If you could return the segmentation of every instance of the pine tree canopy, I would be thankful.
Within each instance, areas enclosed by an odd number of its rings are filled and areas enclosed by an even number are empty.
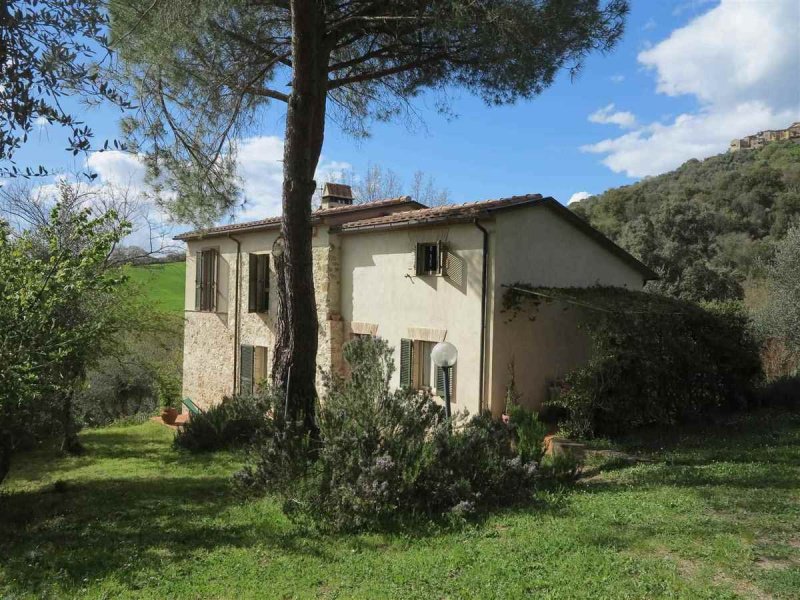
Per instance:
[[[328,107],[326,116],[354,135],[366,136],[370,121],[387,120],[414,111],[410,102],[425,89],[445,91],[458,86],[480,96],[489,104],[505,104],[537,95],[552,83],[560,69],[578,70],[589,51],[608,51],[622,35],[628,0],[427,0],[340,0],[308,3],[307,14],[314,16],[315,56],[301,64],[324,79]],[[170,211],[179,218],[201,223],[213,220],[236,204],[237,188],[234,175],[235,138],[256,129],[262,106],[292,101],[292,72],[299,64],[290,2],[283,0],[174,0],[170,2],[132,0],[111,3],[112,42],[126,65],[120,76],[134,84],[140,107],[135,116],[127,120],[124,128],[135,148],[146,154],[151,172]]]

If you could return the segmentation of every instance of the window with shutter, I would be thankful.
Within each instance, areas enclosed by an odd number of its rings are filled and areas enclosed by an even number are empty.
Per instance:
[[[402,338],[400,348],[400,386],[404,388],[412,388],[412,368],[413,340],[403,339]]]
[[[444,398],[445,384],[444,369],[440,367],[436,367],[435,394],[440,397]],[[456,372],[456,368],[452,366],[450,374],[449,389],[451,403],[455,403],[454,386]]]
[[[416,275],[440,275],[444,274],[444,263],[446,256],[446,244],[441,241],[434,243],[418,243],[416,254]]]
[[[257,280],[258,292],[258,312],[267,312],[269,308],[269,255],[263,254],[258,256],[258,276]]]
[[[195,301],[195,310],[202,310],[202,292],[203,270],[203,264],[204,252],[198,252],[196,256],[196,280],[195,282],[196,286]]]
[[[202,311],[214,311],[216,308],[216,302],[218,271],[218,252],[214,249],[207,249],[198,253],[197,257],[196,280],[196,294],[195,299],[196,309]]]
[[[254,391],[256,394],[260,390],[260,386],[268,377],[268,351],[267,347],[261,346],[256,346],[254,350],[254,361],[253,384]]]
[[[258,263],[257,261],[258,255],[253,254],[249,254],[248,283],[248,312],[257,312],[257,287],[258,267]]]
[[[269,256],[265,254],[249,254],[248,311],[260,313],[268,311],[269,303]]]
[[[240,348],[240,380],[239,393],[245,395],[253,393],[255,361],[254,359],[255,355],[254,347],[250,345],[242,345]]]

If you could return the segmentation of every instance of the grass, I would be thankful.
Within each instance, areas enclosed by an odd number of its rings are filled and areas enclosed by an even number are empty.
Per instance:
[[[148,301],[166,312],[184,314],[185,274],[186,266],[184,261],[179,262],[127,267],[126,272],[130,279],[130,284],[138,289]]]
[[[289,523],[271,499],[242,502],[232,492],[228,479],[243,461],[241,456],[225,453],[196,457],[170,450],[171,432],[157,423],[86,431],[82,438],[88,450],[84,456],[67,459],[42,450],[18,458],[0,500],[0,597],[177,598],[752,598],[800,598],[800,414],[763,412],[705,431],[684,432],[679,436],[652,435],[626,441],[623,454],[600,453],[591,459],[587,477],[574,487],[543,493],[535,506],[491,515],[479,523],[453,529],[325,537]]]

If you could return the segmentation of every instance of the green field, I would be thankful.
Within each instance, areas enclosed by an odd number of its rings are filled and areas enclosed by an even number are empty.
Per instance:
[[[184,308],[185,273],[186,267],[185,262],[169,263],[126,267],[126,273],[130,279],[130,284],[142,293],[149,302],[166,312],[183,314]]]
[[[231,490],[230,477],[243,460],[235,454],[192,456],[171,450],[172,431],[155,422],[83,432],[87,454],[69,459],[44,450],[18,457],[0,499],[0,597],[17,598],[711,598],[800,598],[800,414],[765,412],[729,421],[715,428],[623,447],[628,455],[595,455],[586,476],[573,487],[540,494],[537,502],[528,508],[500,512],[478,523],[457,528],[366,535],[323,535],[289,522],[272,499],[241,501]]]

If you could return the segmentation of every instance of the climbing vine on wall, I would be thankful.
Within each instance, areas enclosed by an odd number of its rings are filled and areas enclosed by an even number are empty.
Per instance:
[[[569,373],[559,385],[561,391],[548,401],[549,405],[563,410],[565,415],[562,425],[570,434],[582,437],[619,434],[646,425],[667,425],[704,418],[717,410],[735,410],[747,407],[753,385],[761,375],[758,346],[750,332],[746,314],[738,303],[719,303],[700,305],[659,295],[606,287],[582,288],[536,288],[524,282],[507,285],[502,301],[503,309],[509,321],[521,317],[535,318],[542,302],[559,302],[579,312],[579,326],[591,337],[592,351],[588,364]]]

